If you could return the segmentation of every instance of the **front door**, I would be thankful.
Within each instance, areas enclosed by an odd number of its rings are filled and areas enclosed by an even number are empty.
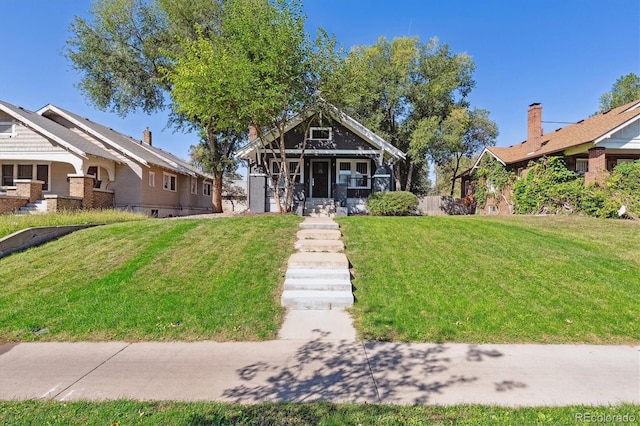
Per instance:
[[[329,166],[329,161],[325,161],[311,160],[311,186],[310,193],[312,198],[329,198],[329,177],[330,173]]]

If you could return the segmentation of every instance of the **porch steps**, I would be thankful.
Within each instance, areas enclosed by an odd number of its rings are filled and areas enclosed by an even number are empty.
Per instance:
[[[349,264],[347,257],[343,252],[344,246],[338,226],[332,219],[307,217],[301,224],[295,248],[299,251],[290,257],[286,274],[281,302],[284,307],[294,310],[339,310],[353,305],[354,301],[350,279]]]
[[[305,200],[305,207],[303,212],[303,216],[322,218],[328,218],[335,217],[336,214],[335,203],[333,199],[316,198],[317,199],[312,198]]]
[[[300,224],[299,228],[303,230],[311,229],[330,230],[335,230],[339,229],[339,225],[334,221],[330,218],[326,217],[310,217]]]
[[[47,212],[47,200],[38,200],[33,203],[29,203],[26,205],[18,209],[17,214],[25,215],[32,214],[42,214]]]

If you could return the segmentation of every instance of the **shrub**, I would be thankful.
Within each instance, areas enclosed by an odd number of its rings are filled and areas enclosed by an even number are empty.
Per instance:
[[[407,191],[392,191],[388,192],[377,192],[370,195],[367,201],[366,206],[370,214],[376,216],[403,216],[415,214],[419,202],[416,195]]]
[[[605,217],[619,217],[618,212],[623,205],[626,210],[626,216],[637,218],[640,214],[640,159],[634,162],[622,163],[616,166],[605,183],[604,191],[606,191],[607,196],[602,209],[601,215]]]
[[[563,158],[559,157],[549,157],[529,164],[529,168],[526,178],[516,182],[514,187],[515,211],[520,214],[541,213],[583,213],[583,205],[590,210],[598,209],[597,203],[593,196],[593,189],[584,188],[584,180],[566,168]]]

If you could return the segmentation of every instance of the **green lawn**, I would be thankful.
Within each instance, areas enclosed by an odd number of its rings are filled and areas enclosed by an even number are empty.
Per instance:
[[[488,425],[508,424],[521,425],[545,424],[554,425],[585,424],[580,420],[588,419],[587,423],[601,424],[608,423],[632,424],[640,418],[640,406],[628,404],[604,407],[580,406],[554,407],[510,408],[470,405],[454,406],[404,406],[318,403],[298,404],[279,404],[267,403],[251,405],[241,405],[206,402],[191,403],[181,402],[137,402],[121,400],[105,402],[61,402],[48,401],[0,402],[0,423],[18,426],[39,424],[56,425],[263,425],[301,426],[314,425]]]
[[[195,219],[163,220],[156,219],[107,225],[83,230],[46,244],[0,260],[0,341],[11,341],[198,340],[257,340],[274,338],[280,325],[283,311],[279,299],[286,261],[292,252],[299,218],[291,215],[239,217],[210,220]]]
[[[356,302],[353,312],[360,337],[366,340],[487,343],[559,343],[638,344],[640,337],[640,222],[574,217],[479,217],[348,217],[339,219],[345,238],[348,256],[353,268]]]
[[[109,209],[111,210],[83,210],[68,212],[62,212],[51,214],[21,215],[11,214],[0,215],[0,238],[4,237],[20,230],[31,227],[69,225],[73,225],[89,223],[98,223],[102,224],[109,223],[123,222],[148,219],[144,214]]]

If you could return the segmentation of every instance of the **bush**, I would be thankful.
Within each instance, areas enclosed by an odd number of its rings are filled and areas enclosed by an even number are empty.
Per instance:
[[[604,190],[607,194],[606,200],[602,209],[601,215],[605,217],[619,217],[619,210],[623,205],[626,210],[625,216],[637,218],[640,214],[640,159],[633,162],[622,163],[616,166],[606,181]]]
[[[411,192],[403,191],[391,191],[389,192],[377,192],[370,195],[367,201],[366,206],[370,214],[376,216],[403,216],[415,214],[419,202],[417,196]]]

